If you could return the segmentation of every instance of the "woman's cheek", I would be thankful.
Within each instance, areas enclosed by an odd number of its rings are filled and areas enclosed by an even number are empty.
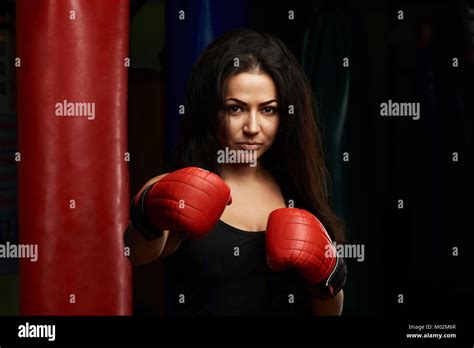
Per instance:
[[[269,140],[269,141],[273,141],[276,136],[278,130],[279,124],[279,122],[277,121],[273,121],[268,125],[267,130],[267,132]]]
[[[241,139],[238,135],[239,135],[239,133],[242,128],[236,121],[229,123],[229,143],[232,143]]]

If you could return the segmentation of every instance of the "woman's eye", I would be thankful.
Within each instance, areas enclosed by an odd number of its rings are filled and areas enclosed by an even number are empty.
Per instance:
[[[229,112],[234,114],[240,112],[238,111],[242,111],[242,110],[239,106],[235,105],[231,105],[227,107],[227,108]]]
[[[265,107],[263,110],[264,113],[267,114],[275,114],[277,110],[276,109],[275,107]]]

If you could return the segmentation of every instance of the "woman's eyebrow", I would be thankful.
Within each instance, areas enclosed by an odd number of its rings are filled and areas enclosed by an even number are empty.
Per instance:
[[[247,107],[247,103],[244,102],[236,98],[229,98],[225,100],[226,102],[229,101],[234,101],[246,107]],[[267,105],[274,102],[279,102],[275,99],[273,99],[259,104],[259,106],[262,106]]]

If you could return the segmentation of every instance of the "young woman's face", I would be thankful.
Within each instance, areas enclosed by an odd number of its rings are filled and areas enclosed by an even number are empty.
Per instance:
[[[274,141],[276,136],[279,124],[279,119],[277,95],[276,87],[272,79],[269,75],[261,73],[240,73],[230,77],[227,81],[225,88],[224,110],[223,111],[224,121],[218,134],[218,139],[222,147],[227,147],[233,150],[256,150],[256,158],[261,157],[270,147]]]

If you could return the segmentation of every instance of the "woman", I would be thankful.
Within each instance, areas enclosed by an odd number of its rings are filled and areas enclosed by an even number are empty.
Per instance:
[[[132,246],[132,262],[139,264],[150,262],[158,257],[162,258],[165,265],[165,312],[170,315],[222,314],[263,315],[341,315],[344,291],[339,291],[335,297],[323,300],[316,298],[307,289],[299,272],[292,268],[275,272],[269,268],[265,251],[265,235],[270,213],[285,207],[297,207],[314,214],[325,227],[332,241],[339,243],[344,241],[342,224],[332,211],[328,201],[329,176],[324,162],[322,145],[312,91],[298,62],[281,41],[271,35],[244,29],[229,31],[209,45],[193,67],[189,81],[180,143],[170,172],[189,167],[197,167],[218,175],[230,189],[232,204],[224,199],[219,219],[206,236],[198,240],[186,239],[182,234],[165,231],[153,240],[145,240],[131,225],[127,234],[127,243]],[[147,182],[136,197],[143,194],[144,190],[169,175],[165,173]],[[243,154],[239,160],[239,156],[225,157],[224,153]]]

